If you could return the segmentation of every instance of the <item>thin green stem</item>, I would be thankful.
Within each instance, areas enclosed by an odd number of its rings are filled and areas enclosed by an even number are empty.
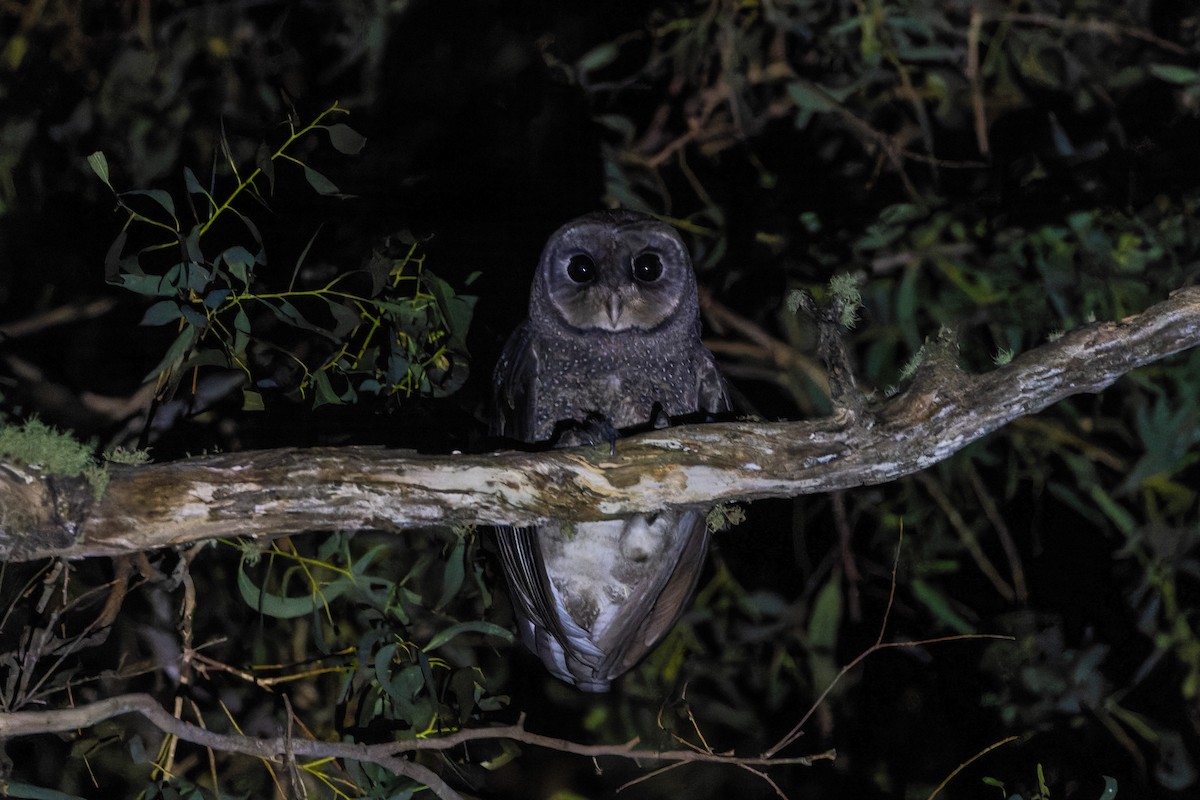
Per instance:
[[[291,130],[290,135],[270,157],[271,162],[284,155],[285,151],[298,139],[320,126],[321,121],[334,112],[348,113],[335,102],[331,107],[320,114],[307,126],[298,131],[288,123]],[[199,232],[201,236],[208,231],[216,220],[233,202],[262,172],[262,167],[256,167],[254,171],[238,184],[222,204],[216,208],[211,216],[200,228]]]

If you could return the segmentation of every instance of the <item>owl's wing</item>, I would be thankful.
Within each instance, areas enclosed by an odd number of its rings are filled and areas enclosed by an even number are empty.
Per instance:
[[[651,651],[671,629],[686,608],[705,563],[710,538],[704,515],[696,511],[663,513],[677,530],[673,552],[663,557],[664,567],[674,564],[674,568],[662,569],[656,579],[640,588],[639,597],[626,599],[619,625],[605,634],[603,645],[609,648],[604,661],[595,672],[607,682],[629,670]]]
[[[541,659],[550,672],[563,681],[594,691],[606,689],[608,683],[594,684],[590,678],[605,656],[586,631],[577,624],[555,598],[537,541],[538,529],[531,527],[496,526],[496,540],[515,609],[523,644]]]
[[[698,410],[713,413],[728,411],[732,409],[727,386],[715,363],[712,353],[699,344],[696,361],[697,403]]]
[[[557,607],[537,539],[538,529],[534,527],[496,526],[496,542],[515,609],[522,641],[529,650],[537,655],[557,678],[575,684],[578,675],[590,672],[581,659],[597,664],[604,656],[593,644],[585,631]],[[493,411],[490,427],[490,434],[526,441],[534,440],[537,375],[540,367],[536,340],[531,333],[527,322],[514,331],[507,342],[498,361],[493,380]]]
[[[490,430],[491,435],[507,437],[524,441],[531,441],[535,427],[536,389],[539,364],[536,342],[526,322],[516,329],[505,344],[493,376],[493,400]]]

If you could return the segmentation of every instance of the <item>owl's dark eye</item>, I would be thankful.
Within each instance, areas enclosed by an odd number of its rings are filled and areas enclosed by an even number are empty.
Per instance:
[[[571,257],[567,266],[567,273],[571,280],[577,283],[587,283],[592,281],[595,277],[595,273],[596,265],[592,258],[583,254],[578,254]]]
[[[660,257],[654,253],[646,252],[635,257],[633,261],[633,274],[636,279],[643,282],[652,282],[658,279],[662,275],[663,267]]]

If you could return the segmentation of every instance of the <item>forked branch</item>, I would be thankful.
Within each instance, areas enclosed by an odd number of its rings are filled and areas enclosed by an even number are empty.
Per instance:
[[[126,553],[217,537],[268,537],[308,530],[369,529],[396,531],[438,524],[536,523],[549,519],[601,520],[684,505],[702,507],[720,502],[794,496],[885,482],[927,468],[1015,419],[1039,411],[1073,394],[1100,392],[1130,370],[1200,345],[1200,288],[1189,287],[1137,315],[1076,330],[1020,356],[1001,368],[977,376],[960,370],[952,341],[931,344],[921,367],[906,390],[877,409],[868,408],[861,397],[835,393],[835,413],[823,419],[781,423],[743,422],[680,426],[623,439],[614,456],[605,448],[433,456],[367,447],[277,450],[226,454],[137,467],[113,467],[107,493],[95,502],[81,481],[56,479],[24,464],[0,464],[0,558],[14,560]],[[842,365],[833,363],[832,379]]]

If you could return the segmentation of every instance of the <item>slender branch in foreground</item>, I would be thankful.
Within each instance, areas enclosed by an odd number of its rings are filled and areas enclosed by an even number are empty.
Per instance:
[[[107,492],[97,502],[80,479],[55,478],[27,465],[0,462],[0,558],[8,560],[117,554],[227,536],[269,537],[306,530],[369,529],[396,531],[442,524],[484,523],[539,524],[551,519],[585,521],[656,512],[669,507],[703,507],[720,502],[786,497],[882,483],[925,469],[1014,420],[1039,411],[1073,394],[1102,392],[1124,373],[1200,344],[1200,287],[1190,287],[1127,319],[1089,325],[1017,357],[1007,365],[984,374],[967,374],[958,367],[954,342],[943,339],[928,346],[922,365],[906,390],[877,409],[868,409],[861,396],[834,396],[835,412],[827,418],[785,423],[744,422],[678,426],[622,439],[615,455],[604,448],[434,456],[374,448],[286,449],[218,455],[136,467],[111,467]]]
[[[804,725],[824,702],[826,698],[843,677],[871,655],[884,649],[917,647],[954,641],[982,639],[1014,640],[1013,636],[994,634],[958,634],[911,641],[891,642],[884,642],[891,611],[894,603],[900,552],[903,541],[903,531],[897,544],[891,572],[890,588],[881,623],[879,633],[875,642],[842,667],[813,703],[797,724],[774,745],[763,753],[763,757],[771,763],[780,763],[773,758],[776,753],[798,740],[803,734]]]
[[[805,765],[835,758],[832,751],[797,758],[743,757],[727,754],[690,750],[637,750],[638,739],[615,745],[588,745],[526,731],[523,715],[515,725],[468,729],[430,738],[406,740],[370,745],[291,738],[287,736],[262,738],[216,733],[174,717],[148,694],[126,694],[88,704],[56,710],[11,712],[0,714],[0,740],[39,733],[63,732],[89,727],[108,719],[128,713],[140,714],[160,730],[194,744],[222,752],[243,754],[279,763],[295,757],[345,759],[376,764],[426,785],[442,800],[461,800],[461,796],[434,772],[402,755],[414,751],[445,751],[471,741],[506,739],[524,744],[590,757],[607,756],[676,763],[700,762],[733,764],[738,766]]]

